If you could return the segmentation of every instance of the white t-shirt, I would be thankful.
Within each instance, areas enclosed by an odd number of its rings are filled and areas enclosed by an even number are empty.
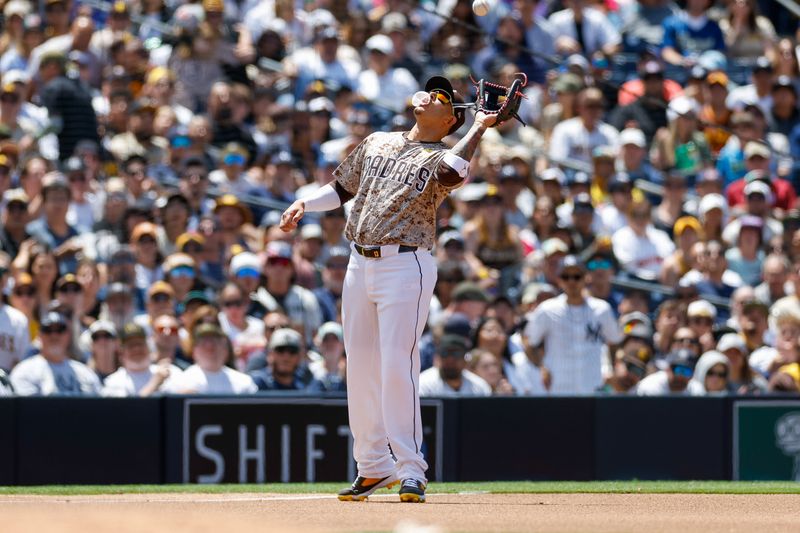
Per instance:
[[[22,312],[8,305],[0,304],[0,369],[8,371],[26,356],[30,346],[30,336],[28,320]]]
[[[454,389],[442,379],[438,368],[433,367],[426,370],[420,374],[419,383],[420,396],[490,396],[492,392],[491,388],[485,380],[473,373],[467,370],[462,370],[462,384],[459,390]]]
[[[78,395],[99,395],[101,388],[101,384],[97,375],[84,364],[70,359],[60,363],[50,363],[42,355],[38,354],[21,362],[15,367],[10,376],[11,382],[17,394],[21,396]]]
[[[593,149],[599,146],[610,146],[617,149],[619,132],[613,126],[600,121],[592,131],[587,131],[579,116],[558,123],[554,128],[551,136],[548,157],[557,164],[566,159],[574,159],[591,164]]]
[[[227,367],[217,372],[210,372],[202,370],[198,365],[192,365],[182,373],[172,380],[169,387],[165,388],[165,392],[180,394],[252,394],[257,392],[257,387],[250,376]]]
[[[685,390],[680,392],[672,392],[669,388],[667,372],[662,370],[647,376],[639,382],[635,389],[635,394],[639,396],[651,396],[674,395],[687,395],[689,391]]]
[[[384,75],[378,76],[376,72],[370,69],[362,71],[358,78],[358,93],[367,100],[377,102],[398,112],[404,110],[406,100],[413,94],[419,90],[419,84],[409,71],[404,68],[390,68]]]
[[[529,359],[524,351],[518,351],[511,356],[512,363],[511,368],[506,367],[506,371],[509,382],[515,390],[517,395],[529,396],[530,395],[546,395],[547,391],[542,380],[540,368],[536,367]]]
[[[544,342],[545,347],[544,366],[548,368],[552,375],[552,385],[550,390],[551,394],[592,394],[602,383],[601,361],[606,343],[616,343],[621,341],[622,335],[609,303],[593,297],[586,298],[581,306],[567,305],[566,295],[563,294],[544,302],[530,315],[524,332],[532,346],[537,346]]]
[[[139,372],[131,372],[122,367],[110,375],[105,379],[102,394],[103,396],[114,397],[121,397],[138,396],[140,392],[150,380],[157,369],[159,365],[151,364],[147,370]],[[173,380],[183,372],[176,366],[170,365],[170,375],[162,384],[159,390],[163,391],[167,390]]]
[[[585,8],[582,13],[583,17],[582,31],[584,43],[586,48],[582,54],[587,57],[607,45],[619,44],[621,40],[620,34],[605,14],[600,11],[590,8]],[[552,29],[554,37],[567,36],[577,40],[577,31],[575,21],[575,15],[573,9],[566,9],[554,13],[549,17],[548,21]]]
[[[614,254],[624,269],[640,278],[653,280],[658,278],[664,259],[674,252],[674,244],[666,233],[651,226],[647,227],[644,237],[636,235],[630,226],[625,226],[612,235],[612,243]]]
[[[241,342],[250,338],[258,338],[263,339],[265,334],[265,327],[262,321],[250,316],[246,316],[246,327],[243,331],[232,324],[223,312],[219,312],[218,317],[221,328],[234,346],[238,346]]]

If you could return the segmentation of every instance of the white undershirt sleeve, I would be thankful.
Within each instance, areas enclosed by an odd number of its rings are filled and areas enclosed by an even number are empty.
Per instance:
[[[328,211],[337,208],[341,206],[341,200],[334,187],[333,182],[321,187],[316,191],[307,197],[302,199],[305,205],[305,212],[315,212]]]
[[[466,178],[468,174],[469,170],[469,162],[462,158],[448,151],[445,154],[443,158],[443,162],[456,171],[461,178]]]

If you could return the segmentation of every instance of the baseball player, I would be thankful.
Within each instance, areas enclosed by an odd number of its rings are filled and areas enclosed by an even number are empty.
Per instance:
[[[586,267],[574,256],[567,256],[562,261],[559,272],[559,284],[564,293],[540,304],[529,317],[524,332],[530,346],[536,347],[544,343],[544,365],[552,375],[551,393],[576,395],[592,393],[603,384],[601,365],[605,345],[619,343],[623,337],[609,304],[603,300],[584,295]]]
[[[381,487],[391,487],[401,479],[400,500],[404,502],[425,502],[427,465],[421,452],[422,434],[419,399],[419,338],[424,328],[438,270],[430,249],[434,246],[436,210],[448,194],[464,182],[471,159],[486,128],[494,125],[498,117],[478,110],[474,124],[465,137],[450,150],[440,141],[464,124],[463,109],[454,109],[452,84],[445,77],[436,76],[429,79],[423,91],[412,98],[416,123],[408,132],[373,133],[361,142],[336,169],[334,182],[293,203],[282,215],[280,228],[287,232],[295,228],[305,213],[331,210],[354,198],[346,228],[352,251],[344,283],[342,310],[345,346],[348,359],[347,372],[349,417],[359,475],[351,486],[338,494],[341,501],[363,500]]]

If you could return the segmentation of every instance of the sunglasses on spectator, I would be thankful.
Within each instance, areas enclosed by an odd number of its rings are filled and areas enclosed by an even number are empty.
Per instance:
[[[463,352],[455,350],[456,351],[450,350],[442,352],[438,355],[442,358],[461,358],[463,359],[465,354]]]
[[[671,368],[672,372],[677,376],[686,378],[690,378],[693,376],[694,370],[690,367],[682,365],[672,365]]]
[[[693,291],[688,291],[690,292],[677,292],[675,296],[679,299],[689,299],[698,296],[698,293]]]
[[[175,277],[186,277],[193,278],[195,277],[195,273],[193,268],[189,266],[180,266],[175,268],[170,271],[170,276]]]
[[[166,303],[170,301],[171,299],[170,295],[165,293],[157,293],[153,295],[152,295],[150,299],[152,302],[157,303]]]
[[[600,259],[596,260],[592,260],[587,263],[587,269],[591,271],[600,270],[608,270],[612,269],[613,265],[612,265],[611,261],[604,259]]]
[[[20,297],[31,297],[35,296],[36,292],[35,288],[31,287],[26,288],[16,288],[12,291],[14,295]]]
[[[236,278],[254,278],[256,279],[260,277],[259,273],[256,269],[248,268],[250,267],[246,267],[239,269],[236,273]]]
[[[277,346],[279,347],[275,347],[273,351],[277,353],[288,353],[292,355],[297,355],[300,351],[298,347],[294,346]]]
[[[714,320],[708,317],[700,317],[696,316],[694,317],[689,317],[689,322],[691,323],[704,324],[712,324]]]
[[[20,102],[20,97],[13,93],[7,93],[0,96],[0,102],[12,104],[16,104]]]
[[[85,176],[84,175],[79,173],[74,173],[76,174],[70,174],[68,178],[69,182],[76,183],[85,182],[86,180]]]
[[[68,285],[63,286],[57,290],[59,291],[57,292],[64,293],[70,293],[77,294],[83,291],[80,285],[76,285],[70,284]]]
[[[631,215],[633,219],[642,220],[649,219],[651,215],[649,212],[633,212]]]
[[[41,328],[41,333],[46,335],[53,334],[61,334],[66,333],[67,329],[66,325],[57,324],[59,325],[53,325]]]
[[[99,332],[91,336],[93,341],[110,340],[114,338],[114,336],[109,333],[105,332]]]
[[[192,254],[204,252],[204,248],[200,245],[195,243],[191,243],[184,246],[183,249],[184,253]]]
[[[163,335],[170,336],[178,336],[178,328],[169,326],[156,326],[155,329],[156,333]]]
[[[726,371],[708,371],[706,375],[708,376],[706,377],[717,377],[725,379],[729,378],[728,377],[728,372]]]
[[[235,299],[237,300],[227,300],[223,302],[222,303],[223,307],[240,307],[244,305],[244,301],[240,299]]]
[[[229,165],[245,165],[245,157],[240,154],[230,154],[224,157],[224,164]]]
[[[682,338],[674,338],[673,343],[683,344],[694,345],[698,345],[700,344],[698,339],[693,338],[689,337],[686,337]]]
[[[27,211],[27,207],[24,203],[14,202],[7,205],[7,209],[10,211],[23,211],[21,212]]]
[[[629,373],[636,376],[639,378],[643,378],[646,372],[646,369],[632,363],[625,363],[626,368]]]
[[[583,274],[579,274],[575,273],[577,274],[561,274],[559,278],[565,281],[579,281],[583,279]]]
[[[287,258],[278,257],[268,259],[267,264],[273,266],[278,266],[287,267],[291,265],[291,260]]]
[[[139,244],[155,244],[156,240],[153,236],[149,235],[145,235],[145,236],[140,237],[138,241]]]
[[[289,328],[291,326],[288,324],[279,324],[277,325],[265,326],[265,331],[271,333],[279,329]]]

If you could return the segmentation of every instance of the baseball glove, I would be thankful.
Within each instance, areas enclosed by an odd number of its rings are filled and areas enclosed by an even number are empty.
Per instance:
[[[521,99],[526,97],[521,91],[527,84],[527,76],[523,73],[515,73],[516,77],[510,87],[489,82],[483,79],[478,81],[472,80],[477,92],[476,109],[488,115],[496,115],[495,127],[512,118],[517,119],[523,126],[527,126],[518,115]]]

